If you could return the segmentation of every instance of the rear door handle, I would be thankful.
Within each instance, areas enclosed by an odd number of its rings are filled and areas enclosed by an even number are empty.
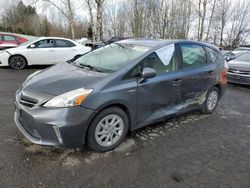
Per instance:
[[[172,84],[174,86],[179,86],[182,82],[182,80],[181,79],[177,79],[173,81]]]

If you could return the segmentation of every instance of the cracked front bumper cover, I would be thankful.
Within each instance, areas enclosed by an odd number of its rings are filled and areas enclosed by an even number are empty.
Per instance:
[[[9,65],[8,62],[9,58],[11,55],[6,51],[0,51],[0,66],[8,66]]]
[[[16,108],[14,116],[14,120],[17,126],[20,131],[27,139],[36,144],[43,145],[53,146],[68,147],[79,147],[84,144],[86,132],[91,119],[95,115],[95,111],[81,107],[63,108],[45,108],[41,107],[37,108],[28,108],[20,104],[16,103]]]

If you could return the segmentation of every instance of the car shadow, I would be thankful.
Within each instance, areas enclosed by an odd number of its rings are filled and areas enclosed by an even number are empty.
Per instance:
[[[32,65],[30,66],[29,66],[26,68],[22,70],[16,70],[12,69],[9,67],[1,67],[0,70],[3,69],[1,70],[6,70],[21,71],[27,70],[40,69],[44,69],[49,67],[53,65]]]

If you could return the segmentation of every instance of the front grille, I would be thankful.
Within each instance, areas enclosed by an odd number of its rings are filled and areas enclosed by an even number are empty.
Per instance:
[[[21,100],[19,101],[20,103],[21,104],[25,106],[31,107],[35,106],[36,103],[29,101],[25,100]]]
[[[28,107],[32,107],[36,105],[38,102],[38,101],[30,97],[23,95],[21,95],[19,99],[19,103],[23,105]]]
[[[228,72],[230,73],[242,75],[250,75],[250,71],[238,70],[229,68]]]

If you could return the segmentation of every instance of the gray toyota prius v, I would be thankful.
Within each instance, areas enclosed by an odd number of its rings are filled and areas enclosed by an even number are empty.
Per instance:
[[[120,144],[128,132],[156,122],[164,120],[171,115],[183,113],[194,110],[200,110],[208,115],[214,111],[225,90],[226,78],[226,71],[224,65],[224,58],[217,47],[201,42],[179,40],[128,39],[111,44],[90,52],[75,60],[60,63],[44,70],[37,71],[28,77],[16,93],[15,102],[16,108],[14,118],[16,125],[26,138],[37,144],[64,147],[79,147],[85,144],[96,151],[108,151]]]

